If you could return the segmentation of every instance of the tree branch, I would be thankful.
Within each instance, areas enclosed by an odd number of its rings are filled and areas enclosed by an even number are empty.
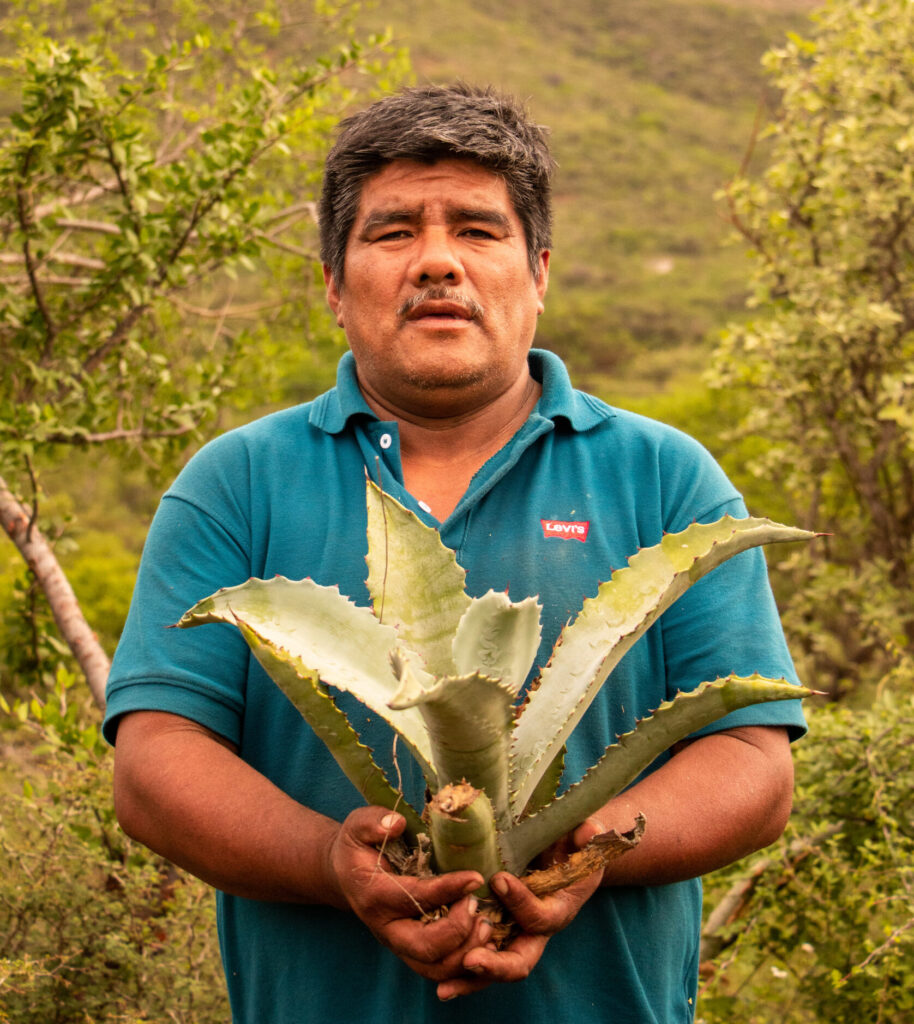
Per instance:
[[[105,443],[113,441],[153,439],[182,436],[194,430],[197,424],[192,424],[184,426],[151,431],[141,427],[129,429],[126,428],[97,433],[76,432],[70,433],[61,432],[48,434],[44,439],[49,443],[62,444],[84,445]]]
[[[46,335],[46,351],[53,343],[56,332],[56,328],[37,277],[37,268],[31,250],[29,235],[31,229],[34,225],[34,217],[23,188],[17,186],[16,195],[19,224],[23,234],[22,251],[27,274],[37,307],[45,323]]]
[[[27,511],[10,490],[4,479],[0,476],[0,520],[4,529],[35,576],[47,599],[61,635],[74,655],[87,680],[94,699],[100,708],[105,708],[105,689],[110,663],[95,634],[85,620],[77,598],[53,550],[42,533],[31,520]]]
[[[719,934],[725,927],[741,917],[763,875],[774,865],[785,862],[792,869],[804,858],[815,852],[816,848],[829,838],[839,833],[844,826],[844,822],[835,822],[814,836],[799,838],[791,842],[781,858],[773,856],[762,858],[755,862],[748,874],[736,880],[708,916],[701,933],[700,952],[699,958],[702,963],[716,957],[733,941]]]

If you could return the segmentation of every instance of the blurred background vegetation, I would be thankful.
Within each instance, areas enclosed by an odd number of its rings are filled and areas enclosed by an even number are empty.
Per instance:
[[[0,228],[0,478],[67,573],[85,617],[110,655],[122,625],[145,532],[160,493],[184,458],[209,435],[282,405],[309,399],[332,383],[343,340],[324,308],[312,205],[333,123],[348,110],[401,83],[460,79],[490,83],[525,99],[537,120],[550,126],[558,167],[552,283],[537,342],[567,359],[578,387],[689,431],[718,455],[754,512],[830,533],[825,541],[774,566],[775,586],[801,676],[830,696],[811,712],[811,735],[798,746],[797,810],[781,843],[709,879],[699,1021],[722,1022],[906,1021],[914,1015],[914,690],[911,538],[914,533],[914,211],[910,161],[914,137],[914,16],[904,0],[634,0],[630,2],[479,0],[348,4],[231,0],[221,3],[16,0],[4,6],[0,56]],[[110,812],[110,752],[98,737],[99,712],[53,620],[40,584],[13,543],[0,542],[0,1022],[217,1022],[227,1017],[207,890],[124,838]]]

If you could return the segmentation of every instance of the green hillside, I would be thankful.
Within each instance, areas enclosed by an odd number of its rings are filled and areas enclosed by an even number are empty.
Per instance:
[[[646,393],[662,386],[677,369],[696,365],[708,335],[743,307],[747,266],[738,250],[721,246],[729,231],[713,195],[743,161],[760,105],[764,116],[772,100],[759,63],[762,53],[792,30],[803,29],[814,4],[807,0],[539,0],[462,0],[446,6],[407,0],[385,0],[361,19],[374,27],[391,25],[398,41],[409,47],[417,81],[458,79],[492,84],[526,99],[537,118],[551,127],[560,168],[556,183],[556,226],[550,295],[538,338],[572,362],[577,380],[599,388],[609,374]]]

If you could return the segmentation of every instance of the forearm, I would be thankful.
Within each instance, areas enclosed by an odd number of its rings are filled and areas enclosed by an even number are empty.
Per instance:
[[[136,839],[223,891],[253,899],[349,905],[328,869],[327,853],[340,827],[338,823],[296,802],[239,758],[224,741],[195,724],[177,716],[154,712],[140,712],[126,716],[120,723],[115,758],[115,805],[123,828]]]
[[[609,865],[604,872],[605,885],[648,885],[665,884],[701,875],[730,863],[773,842],[784,829],[792,802],[793,774],[787,732],[778,728],[745,727],[704,737],[685,746],[662,767],[629,790],[613,799],[592,817],[608,828],[628,830],[639,812],[645,814],[646,828],[640,845]]]

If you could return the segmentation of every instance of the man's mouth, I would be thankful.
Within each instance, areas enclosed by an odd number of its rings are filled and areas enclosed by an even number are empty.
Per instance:
[[[439,319],[443,321],[477,321],[483,317],[483,309],[475,300],[463,295],[435,293],[430,290],[411,297],[405,301],[397,312],[403,321],[414,321],[422,319]]]

